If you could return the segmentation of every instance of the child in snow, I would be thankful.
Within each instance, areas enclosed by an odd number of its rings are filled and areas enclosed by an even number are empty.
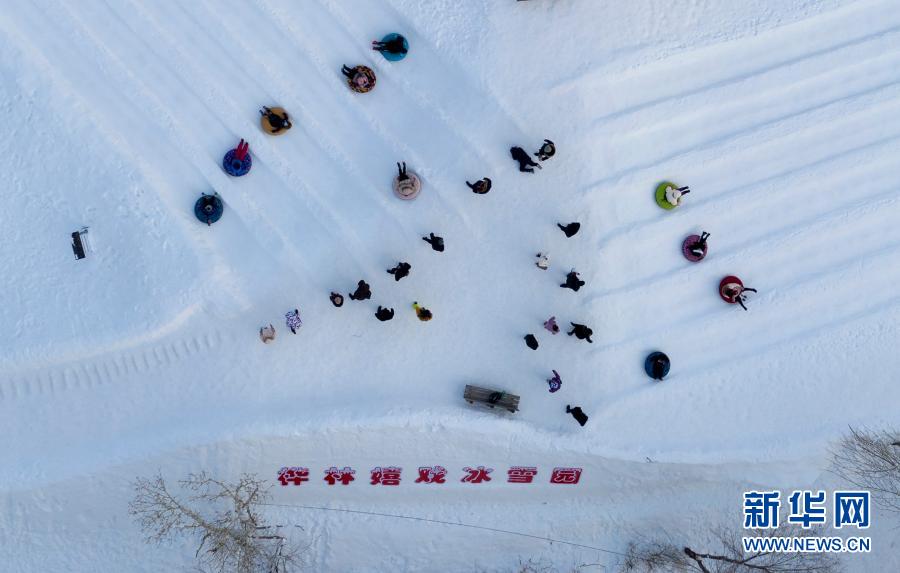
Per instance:
[[[570,238],[576,234],[577,234],[580,229],[580,223],[576,222],[572,222],[564,226],[558,223],[558,227],[563,231],[567,238]]]
[[[429,243],[434,251],[440,252],[444,252],[444,241],[442,237],[436,236],[433,232],[427,237],[422,238],[425,242]]]
[[[568,288],[576,292],[583,286],[585,285],[585,281],[579,280],[579,274],[573,268],[566,276],[566,282],[559,286],[563,288]]]
[[[413,307],[419,320],[424,322],[425,321],[430,321],[433,317],[431,311],[425,308],[420,306],[417,302],[413,302]]]
[[[260,329],[260,337],[262,341],[267,344],[275,339],[276,333],[274,326],[270,323],[269,325],[265,326]]]
[[[394,275],[395,281],[399,281],[403,278],[409,275],[409,271],[411,270],[411,264],[404,262],[400,262],[393,268],[387,270],[387,273]]]
[[[510,151],[512,158],[519,163],[519,168],[520,172],[534,173],[534,167],[541,169],[541,165],[533,161],[527,152],[522,147],[511,147]]]
[[[554,335],[558,334],[560,329],[556,321],[555,316],[551,316],[548,320],[543,323],[544,328],[549,331]]]
[[[539,346],[538,342],[536,338],[533,334],[529,334],[524,337],[526,344],[529,348],[533,350],[537,350]]]
[[[370,286],[363,280],[359,280],[357,288],[354,293],[349,294],[349,298],[352,300],[367,300],[371,297],[371,293]]]
[[[536,266],[542,270],[547,270],[550,265],[549,253],[538,253],[536,256],[537,260],[535,263]]]
[[[392,308],[388,309],[384,308],[379,305],[377,310],[375,314],[376,318],[380,321],[388,321],[392,319],[394,315],[394,311]]]
[[[544,143],[538,151],[534,155],[538,157],[540,161],[544,161],[555,155],[555,144],[551,141],[545,138]]]
[[[486,177],[473,184],[467,181],[466,182],[467,186],[476,194],[484,194],[488,193],[492,186],[492,180]]]
[[[571,414],[576,421],[583,427],[588,420],[588,416],[585,414],[581,408],[577,406],[573,408],[568,404],[566,408],[566,413]]]
[[[293,334],[297,334],[296,329],[301,327],[302,323],[298,309],[294,309],[293,311],[289,311],[285,316],[286,324]]]
[[[331,292],[330,297],[329,297],[332,303],[335,307],[341,307],[344,302],[344,297],[340,294],[335,292]]]
[[[562,384],[561,378],[558,372],[554,370],[552,370],[554,376],[547,380],[549,387],[549,392],[553,393],[557,391],[561,388],[561,382]]]
[[[671,186],[667,186],[665,192],[665,197],[667,202],[674,206],[680,205],[682,200],[683,195],[688,194],[690,191],[689,187],[685,186],[684,187],[674,188]]]
[[[573,326],[573,330],[567,333],[570,336],[574,334],[578,339],[582,340],[586,340],[590,343],[592,343],[591,337],[592,333],[592,329],[583,324],[569,323]]]
[[[372,41],[372,49],[381,53],[398,54],[407,54],[407,49],[404,44],[404,37],[398,34],[396,36],[387,42],[377,41]]]
[[[265,117],[271,126],[273,134],[278,133],[283,130],[289,130],[292,126],[287,113],[284,112],[280,115],[267,107],[263,107],[260,111],[261,115]]]

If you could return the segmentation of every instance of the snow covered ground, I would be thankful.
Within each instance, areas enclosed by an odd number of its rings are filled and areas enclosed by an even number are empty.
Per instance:
[[[280,466],[309,466],[318,484],[276,489],[276,503],[350,509],[461,522],[620,551],[634,532],[658,526],[697,535],[711,518],[738,512],[745,487],[839,486],[827,473],[827,446],[851,424],[900,425],[898,170],[900,158],[900,11],[892,0],[603,2],[592,0],[256,0],[246,1],[34,0],[0,12],[0,92],[7,176],[2,190],[0,344],[0,552],[9,571],[175,571],[192,566],[190,546],[146,547],[126,513],[130,479],[160,470],[172,479],[202,469],[227,478],[249,470],[274,479]],[[273,506],[273,520],[304,526],[315,571],[506,571],[531,557],[558,565],[613,564],[616,555],[501,533],[393,518]],[[509,465],[584,467],[579,486],[448,483],[446,488],[373,488],[366,483],[369,467],[438,465],[452,470],[483,464],[503,475]],[[876,514],[871,555],[845,559],[850,571],[900,570],[894,525]],[[501,387],[521,395],[521,412],[511,419],[468,408],[460,397],[466,382]],[[559,150],[536,175],[519,173],[507,150],[514,144],[534,150],[546,136]],[[720,277],[733,272],[758,289],[748,312],[724,304],[715,293]],[[400,202],[389,191],[396,161],[406,161],[426,184],[417,201]],[[291,112],[295,128],[277,139],[260,132],[257,108],[277,104]],[[339,67],[360,62],[377,70],[378,87],[365,96],[346,90]],[[236,180],[221,171],[221,156],[241,138],[248,140],[255,167]],[[368,44],[391,30],[408,36],[412,52],[400,63],[385,62]],[[683,206],[669,213],[653,204],[653,187],[664,178],[692,186]],[[210,229],[195,221],[191,207],[201,191],[221,194],[226,215]],[[540,328],[549,315],[593,326],[592,345]],[[710,231],[710,256],[693,266],[679,254],[684,235]],[[643,356],[659,348],[673,357],[671,376],[652,384],[642,370]],[[329,291],[349,292],[361,277],[372,283],[373,300],[332,308]],[[327,488],[318,477],[330,465],[354,466],[360,481],[344,489]],[[95,253],[74,262],[67,236],[87,224]],[[305,325],[295,337],[283,328],[283,313],[299,306]],[[588,283],[578,294],[557,287],[574,266]],[[411,276],[396,284],[384,271],[401,259],[412,263]],[[432,231],[446,238],[447,252],[435,254],[418,238]],[[581,429],[564,411],[566,404],[581,405],[591,420]],[[273,345],[260,344],[257,329],[271,321],[280,332]],[[421,324],[409,307],[415,299],[434,311],[435,320]],[[491,193],[474,196],[463,182],[491,177]],[[396,308],[395,320],[380,324],[372,315],[378,304]],[[583,230],[568,240],[554,224],[576,220]],[[551,368],[564,378],[561,392],[546,392]],[[551,270],[535,269],[533,255],[549,250]],[[532,331],[542,343],[533,353],[521,338]]]

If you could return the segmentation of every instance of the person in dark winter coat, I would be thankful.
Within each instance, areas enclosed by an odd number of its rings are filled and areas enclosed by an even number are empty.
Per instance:
[[[570,336],[574,334],[578,339],[582,340],[586,340],[590,343],[592,343],[591,336],[593,332],[590,328],[585,325],[569,322],[573,326],[573,330],[567,333]]]
[[[370,286],[363,280],[359,280],[357,288],[355,292],[350,294],[349,297],[352,300],[367,300],[371,298],[371,293]]]
[[[527,152],[522,147],[511,147],[510,151],[512,158],[519,163],[519,168],[520,172],[534,173],[534,166],[541,170],[541,165],[533,161]]]
[[[440,252],[444,252],[444,241],[442,237],[436,236],[433,232],[427,237],[422,238],[425,242],[429,243],[434,251]]]
[[[563,231],[567,238],[570,238],[576,234],[577,234],[580,229],[581,224],[577,222],[573,222],[564,226],[558,223],[558,227]]]
[[[555,155],[556,150],[555,144],[551,141],[545,138],[544,143],[538,151],[533,154],[538,157],[540,161],[544,161]]]
[[[538,342],[536,338],[533,334],[529,334],[524,337],[526,344],[529,348],[533,350],[537,350],[539,346]]]
[[[413,303],[413,308],[416,313],[418,319],[423,322],[430,321],[433,317],[432,312],[428,309],[421,306],[416,302]]]
[[[473,184],[467,181],[466,182],[467,186],[476,194],[485,194],[489,192],[492,186],[492,180],[486,177],[478,181]]]
[[[344,299],[343,295],[332,291],[329,297],[332,303],[336,307],[340,307],[344,304]]]
[[[585,285],[585,281],[579,280],[579,274],[573,268],[566,276],[566,282],[559,286],[563,288],[568,288],[576,292],[583,286]]]
[[[583,427],[588,421],[588,417],[581,408],[577,406],[573,408],[568,404],[566,408],[566,413],[571,414],[574,419]]]
[[[293,310],[293,311],[286,313],[285,317],[287,326],[293,334],[297,334],[296,329],[302,327],[302,322],[298,308]]]
[[[260,111],[261,115],[265,117],[271,126],[273,134],[278,133],[284,130],[289,130],[292,126],[287,113],[283,111],[280,115],[268,107],[263,107]]]
[[[404,37],[398,34],[392,39],[387,42],[377,41],[372,41],[372,49],[383,53],[386,52],[390,54],[406,54],[408,50],[404,44]]]
[[[392,319],[394,315],[394,311],[392,308],[388,309],[383,307],[379,305],[377,310],[375,314],[376,318],[380,321],[388,321]]]
[[[403,278],[409,275],[409,271],[411,270],[411,264],[404,262],[400,262],[393,268],[387,270],[387,273],[394,275],[395,281],[399,281]]]
[[[556,370],[552,370],[554,376],[546,381],[549,383],[549,392],[553,393],[557,391],[561,388],[562,381],[560,375]]]

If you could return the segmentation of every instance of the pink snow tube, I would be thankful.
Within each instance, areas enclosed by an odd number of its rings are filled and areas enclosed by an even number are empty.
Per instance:
[[[407,177],[401,181],[398,176],[394,178],[393,185],[393,191],[400,199],[407,200],[412,200],[416,198],[420,192],[422,184],[420,179],[415,172],[407,171]]]

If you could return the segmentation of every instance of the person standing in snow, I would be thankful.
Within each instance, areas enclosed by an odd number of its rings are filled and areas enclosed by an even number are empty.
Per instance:
[[[548,384],[550,393],[554,393],[560,389],[562,382],[561,378],[559,374],[556,370],[552,370],[554,377],[547,379]]]
[[[270,323],[269,325],[265,326],[260,329],[260,337],[263,343],[267,344],[275,339],[276,333],[274,326]]]
[[[537,260],[535,263],[536,266],[542,270],[547,270],[550,265],[550,261],[549,254],[544,252],[539,252],[536,256]]]
[[[573,408],[568,404],[566,407],[566,413],[571,414],[574,419],[583,427],[588,421],[588,417],[581,408],[577,406]]]
[[[556,320],[555,316],[551,316],[548,320],[543,323],[544,328],[549,331],[554,335],[558,334],[560,330]]]
[[[591,336],[593,333],[592,329],[591,329],[585,325],[569,322],[573,326],[573,330],[567,333],[570,336],[574,334],[578,339],[582,340],[586,340],[590,343],[592,343]]]
[[[285,315],[286,324],[293,334],[297,334],[296,330],[302,326],[302,322],[298,308],[292,311],[288,311]]]
[[[541,169],[541,165],[533,161],[527,152],[522,147],[515,146],[510,149],[510,152],[513,159],[519,163],[519,172],[534,173],[534,167]]]
[[[524,337],[526,344],[529,348],[533,350],[537,350],[539,346],[538,342],[536,338],[533,334],[529,334]]]
[[[359,280],[357,288],[354,293],[349,294],[349,298],[352,300],[367,300],[371,298],[371,294],[370,286],[363,280]]]
[[[392,319],[394,315],[394,311],[392,308],[388,309],[384,308],[379,305],[375,315],[378,320],[383,322],[388,321]]]
[[[411,270],[411,264],[404,262],[399,262],[394,268],[386,270],[388,274],[393,274],[395,281],[399,281],[403,278],[409,275],[409,271]]]
[[[583,286],[585,285],[585,282],[579,279],[579,274],[573,268],[566,276],[566,282],[559,286],[563,288],[568,288],[576,292]]]
[[[340,294],[332,291],[329,297],[332,303],[336,307],[341,307],[344,302],[344,297]]]
[[[563,231],[567,238],[570,238],[576,234],[577,234],[580,229],[581,224],[577,222],[573,222],[564,226],[558,223],[557,226]]]
[[[486,177],[478,181],[473,184],[467,181],[466,182],[467,186],[476,194],[487,194],[490,190],[492,186],[492,180]]]
[[[444,252],[444,241],[442,237],[436,236],[433,232],[427,237],[422,238],[425,242],[429,243],[434,251],[439,252]]]
[[[538,157],[540,161],[544,161],[554,156],[556,151],[555,145],[551,140],[545,139],[543,144],[539,150],[533,154]]]
[[[421,306],[417,302],[413,302],[413,307],[419,320],[424,322],[429,321],[433,318],[431,311]]]

